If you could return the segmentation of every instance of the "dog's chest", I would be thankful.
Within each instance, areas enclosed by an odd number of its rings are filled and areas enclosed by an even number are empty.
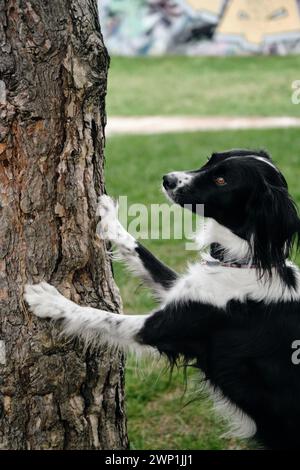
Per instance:
[[[288,289],[284,289],[280,280],[275,276],[271,282],[265,282],[258,278],[256,271],[253,269],[243,269],[219,266],[211,266],[202,263],[198,263],[189,267],[189,271],[179,278],[167,295],[165,299],[166,303],[186,301],[190,300],[212,305],[222,308],[226,308],[227,303],[233,299],[244,303],[248,300],[261,301],[268,303],[281,300],[293,300],[299,297],[299,292],[293,292]]]

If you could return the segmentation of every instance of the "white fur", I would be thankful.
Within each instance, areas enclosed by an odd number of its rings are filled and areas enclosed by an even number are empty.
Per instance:
[[[225,250],[225,261],[237,262],[250,257],[250,248],[249,243],[236,235],[227,228],[221,225],[213,219],[206,218],[203,222],[200,232],[196,237],[196,241],[200,250],[201,250],[209,246],[213,243],[219,243]]]
[[[192,300],[214,305],[220,308],[226,308],[227,303],[231,300],[236,300],[244,302],[248,299],[256,301],[262,301],[267,304],[281,300],[288,301],[300,299],[300,276],[299,269],[290,262],[286,263],[294,269],[298,286],[297,290],[286,288],[274,269],[272,280],[266,275],[260,280],[255,269],[248,268],[225,267],[221,265],[210,265],[205,262],[208,257],[203,253],[203,261],[190,265],[186,273],[178,279],[165,297],[165,303]],[[231,262],[240,261],[250,256],[250,248],[248,243],[234,234],[228,229],[222,226],[212,219],[208,219],[197,239],[200,245],[204,247],[213,243],[219,243],[225,248],[226,252],[225,258]]]
[[[206,303],[225,309],[227,304],[231,300],[236,300],[244,302],[248,299],[256,301],[262,301],[267,304],[278,301],[288,301],[300,299],[300,293],[299,288],[295,290],[284,287],[281,280],[275,271],[272,279],[270,281],[268,278],[258,279],[256,270],[252,269],[208,265],[200,262],[190,266],[187,273],[182,276],[174,285],[167,294],[165,299],[165,303],[182,302],[190,300]],[[299,286],[300,280],[299,271],[297,269],[296,273]]]
[[[133,236],[126,231],[121,224],[118,219],[118,208],[117,204],[113,200],[113,199],[106,195],[99,196],[98,202],[97,215],[100,215],[101,219],[98,225],[98,229],[103,240],[104,239],[113,242],[117,245],[121,252],[125,253],[128,252],[134,252],[137,245],[136,241]]]
[[[157,298],[161,300],[165,297],[166,291],[163,287],[154,281],[149,273],[145,268],[136,250],[138,243],[132,235],[128,233],[118,220],[118,208],[116,203],[108,195],[104,195],[99,198],[99,203],[97,211],[101,218],[98,227],[101,237],[112,242],[117,250],[113,259],[124,261],[131,272],[141,278],[152,287]]]
[[[270,161],[267,159],[263,157],[255,156],[252,157],[256,159],[257,160],[262,161],[262,162],[267,164],[269,165],[278,172],[278,170],[274,164]]]
[[[26,285],[24,298],[36,316],[43,318],[48,318],[64,321],[63,332],[70,336],[76,335],[82,336],[87,343],[94,342],[95,338],[101,343],[107,343],[125,350],[132,350],[137,353],[154,351],[151,347],[142,345],[136,341],[135,336],[140,331],[149,315],[124,315],[112,313],[97,309],[88,307],[82,307],[69,300],[58,292],[56,288],[44,282],[36,285]]]
[[[171,176],[175,176],[177,179],[177,181],[176,190],[188,184],[193,179],[193,175],[183,171],[176,171],[168,174]]]
[[[273,163],[266,158],[264,157],[253,155],[248,155],[247,158],[253,158],[257,160],[267,164],[277,171],[277,172],[279,171]],[[230,157],[225,161],[234,160],[232,159],[236,160],[236,158],[243,158],[242,156],[240,157]]]
[[[224,419],[228,422],[229,430],[221,437],[229,438],[233,437],[243,439],[249,438],[255,435],[257,428],[256,423],[245,413],[241,410],[235,405],[227,398],[223,394],[221,390],[212,386],[209,382],[206,384],[206,388],[214,404],[214,411]]]

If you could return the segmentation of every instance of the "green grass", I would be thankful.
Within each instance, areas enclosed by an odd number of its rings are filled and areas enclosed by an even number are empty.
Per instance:
[[[266,116],[281,115],[300,116],[300,107],[291,104],[291,83],[298,78],[298,57],[197,58],[175,57],[130,59],[113,57],[109,76],[108,115],[189,115],[218,116]],[[106,151],[107,163],[106,170],[107,190],[114,196],[127,195],[130,204],[142,202],[148,205],[166,201],[160,190],[160,178],[165,172],[199,167],[213,151],[235,147],[267,148],[287,177],[293,195],[300,204],[299,165],[300,139],[299,130],[269,130],[146,136],[116,137],[108,141]],[[212,413],[210,401],[206,398],[198,399],[185,406],[190,400],[197,397],[198,376],[193,370],[188,373],[188,387],[186,394],[182,371],[175,372],[171,380],[163,365],[146,360],[137,366],[133,357],[127,363],[126,379],[127,409],[130,441],[132,449],[217,449],[240,448],[252,444],[226,440],[219,437],[227,427]],[[150,311],[155,305],[150,293],[141,287],[139,281],[130,276],[121,265],[115,263],[115,277],[120,288],[126,312],[141,313]],[[143,243],[160,258],[179,272],[183,270],[188,260],[196,259],[197,253],[185,251],[184,240],[148,240]]]
[[[296,55],[286,57],[254,57],[210,58],[169,57],[157,58],[126,58],[112,57],[108,86],[108,115],[163,115],[244,116],[264,116],[281,115],[300,116],[300,106],[291,104],[292,82],[299,79],[299,60]]]
[[[112,196],[127,195],[130,203],[141,202],[147,204],[165,202],[164,196],[160,193],[160,178],[165,172],[199,167],[213,151],[236,147],[266,148],[272,153],[275,160],[283,171],[290,185],[291,193],[300,205],[299,165],[300,159],[300,130],[283,130],[245,131],[145,136],[128,136],[118,137],[108,140],[106,151],[106,178],[108,191]],[[143,366],[136,367],[134,360],[130,359],[127,364],[127,405],[130,441],[132,449],[217,449],[240,448],[248,444],[221,439],[220,435],[224,429],[224,423],[220,422],[212,412],[209,400],[197,400],[184,407],[185,403],[196,396],[194,389],[197,379],[195,372],[190,372],[188,382],[192,384],[184,397],[184,386],[182,372],[176,373],[170,383],[168,373],[163,371],[163,364],[152,364],[146,361]],[[130,276],[122,266],[115,264],[116,281],[121,290],[125,312],[140,313],[149,311],[155,305],[148,291],[139,287],[139,281]],[[184,241],[154,241],[148,240],[143,243],[160,258],[177,270],[182,271],[188,259],[194,259],[197,254],[184,251]]]

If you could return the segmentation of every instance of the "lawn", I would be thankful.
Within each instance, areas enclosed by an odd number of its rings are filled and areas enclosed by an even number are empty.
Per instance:
[[[162,58],[112,58],[108,84],[108,96],[107,103],[108,115],[138,116],[147,115],[257,116],[300,116],[300,106],[291,104],[291,86],[293,81],[299,79],[298,57],[201,58],[176,57]],[[212,152],[235,147],[265,148],[269,150],[287,177],[292,194],[300,205],[299,167],[300,163],[300,134],[298,129],[288,130],[241,131],[141,136],[125,136],[108,139],[106,150],[106,180],[108,192],[113,196],[128,195],[129,204],[141,202],[148,205],[166,201],[160,190],[161,177],[165,172],[199,167]],[[211,411],[211,402],[206,398],[199,398],[199,375],[194,371],[189,371],[188,386],[186,393],[182,369],[175,373],[171,380],[163,364],[157,364],[147,361],[137,364],[134,358],[127,360],[126,383],[128,423],[130,440],[132,449],[222,449],[251,447],[251,443],[222,439],[220,436],[227,426]],[[119,264],[114,264],[116,281],[121,290],[125,311],[129,313],[144,313],[152,309],[155,305],[150,293]],[[198,253],[185,251],[184,240],[145,240],[144,244],[160,258],[179,272],[183,270],[187,262],[196,258]]]
[[[177,57],[159,58],[126,58],[112,57],[108,86],[108,115],[161,115],[244,116],[299,116],[299,106],[293,105],[291,99],[293,82],[300,79],[298,56],[278,57],[260,57],[206,58]]]
[[[165,172],[199,167],[213,151],[236,147],[264,148],[269,150],[287,177],[292,194],[300,205],[299,164],[300,134],[298,129],[284,130],[244,131],[209,133],[198,133],[167,135],[115,137],[107,141],[106,154],[106,179],[108,192],[113,196],[128,195],[129,204],[139,202],[147,204],[164,202],[164,197],[160,190],[160,178]],[[199,381],[198,376],[194,371],[189,372],[188,389],[184,395],[185,389],[182,370],[175,372],[172,381],[163,364],[159,365],[146,361],[138,366],[133,358],[127,362],[127,407],[131,448],[136,449],[217,449],[240,448],[251,444],[221,438],[222,431],[227,427],[211,412],[211,404],[208,399],[198,399],[185,406],[186,403],[198,397]],[[139,281],[130,276],[122,266],[114,264],[116,281],[121,290],[125,311],[131,313],[143,313],[149,311],[155,304],[149,292],[141,287]],[[195,259],[197,253],[185,251],[183,240],[145,240],[144,244],[160,258],[178,271],[182,271],[188,260]]]

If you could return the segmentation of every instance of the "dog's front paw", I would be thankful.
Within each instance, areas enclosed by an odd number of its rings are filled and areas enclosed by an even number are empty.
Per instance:
[[[99,215],[102,219],[107,217],[112,218],[117,218],[118,208],[117,203],[109,196],[104,194],[99,197],[98,200],[97,215]]]
[[[56,288],[42,281],[41,283],[33,285],[26,285],[25,288],[24,297],[29,306],[30,310],[37,316],[43,318],[51,318],[56,319],[63,318],[66,312],[70,309],[71,301],[70,301],[60,294]]]
[[[114,200],[110,197],[106,195],[99,196],[98,203],[97,213],[101,218],[101,219],[98,225],[97,230],[101,238],[113,241],[118,239],[120,235],[121,227],[120,223],[118,220],[118,207]]]

